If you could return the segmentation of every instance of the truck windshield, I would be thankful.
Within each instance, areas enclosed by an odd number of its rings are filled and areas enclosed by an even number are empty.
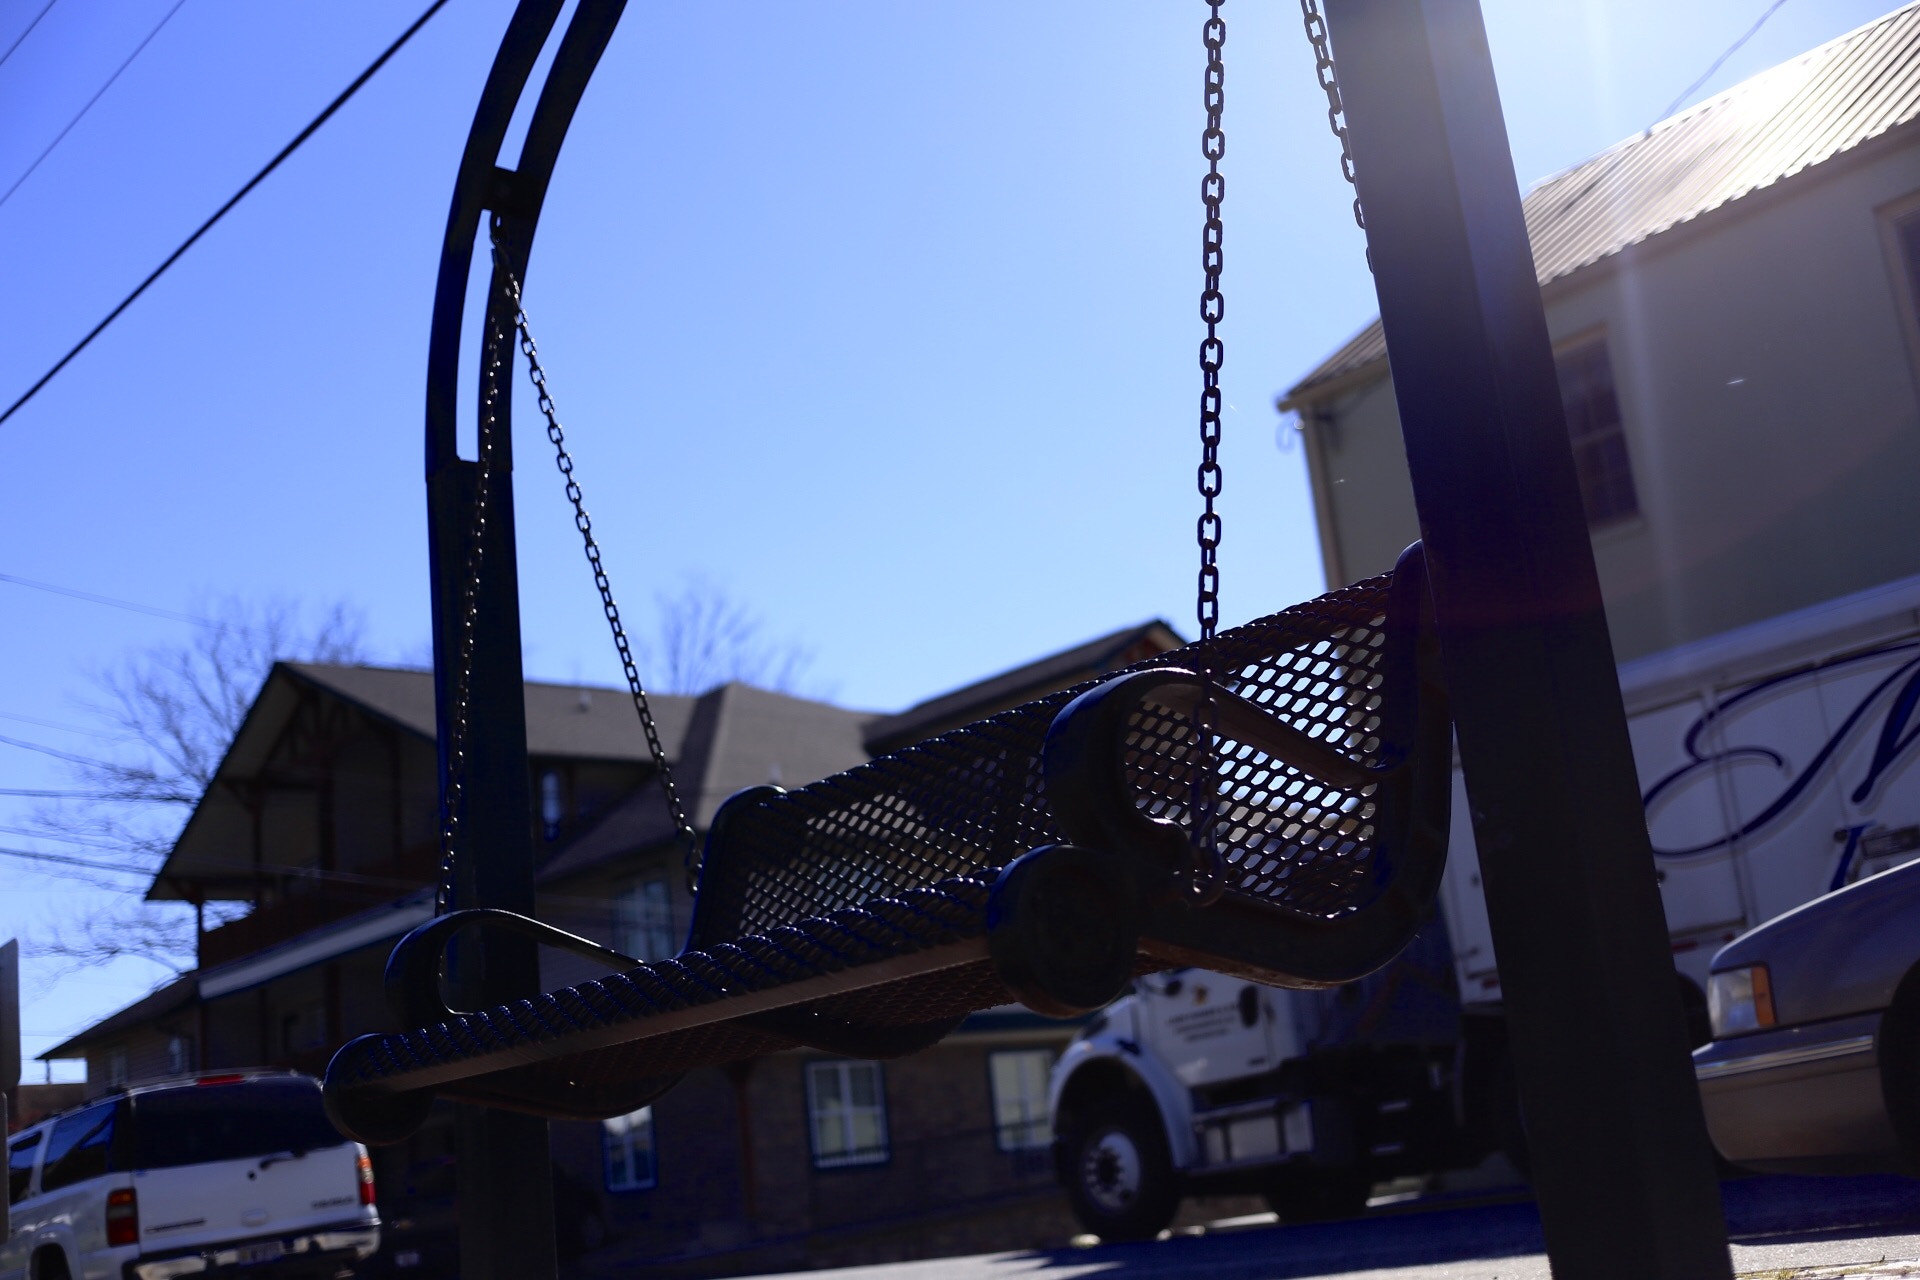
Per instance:
[[[133,1169],[154,1169],[306,1151],[340,1145],[346,1140],[327,1121],[317,1083],[298,1079],[256,1079],[220,1085],[185,1087],[135,1095],[133,1102],[130,1142]]]

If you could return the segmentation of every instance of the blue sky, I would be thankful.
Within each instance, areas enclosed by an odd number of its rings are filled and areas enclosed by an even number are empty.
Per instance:
[[[695,576],[716,583],[812,654],[811,683],[847,705],[889,710],[1120,626],[1160,615],[1191,634],[1203,5],[1169,0],[679,3],[633,3],[583,105],[553,181],[526,296],[618,593],[633,615]],[[420,418],[428,307],[451,181],[476,96],[511,3],[454,0],[356,99],[0,432],[0,573],[188,612],[223,594],[347,603],[364,612],[377,655],[418,659],[428,638]],[[409,23],[421,6],[354,0],[189,0],[0,213],[9,319],[0,352],[0,402],[10,402]],[[1370,318],[1375,306],[1295,2],[1229,3],[1224,615],[1232,623],[1313,594],[1323,585],[1300,455],[1285,448],[1273,397]],[[1519,175],[1526,185],[1644,127],[1762,12],[1766,0],[1484,0]],[[67,751],[95,751],[86,672],[184,633],[182,624],[0,582],[0,733]],[[0,71],[0,190],[5,190],[175,1],[60,0]],[[532,407],[521,397],[518,496],[528,673],[537,679],[619,679]],[[164,974],[134,961],[60,978],[28,962],[24,1022],[27,1057],[142,993]],[[1879,16],[1888,0],[1790,0],[1695,98]],[[0,938],[101,906],[98,890],[1,864]],[[58,787],[69,780],[51,756],[0,745],[0,788]],[[0,50],[28,25],[45,0],[0,0]],[[21,825],[29,802],[0,798],[0,827]]]

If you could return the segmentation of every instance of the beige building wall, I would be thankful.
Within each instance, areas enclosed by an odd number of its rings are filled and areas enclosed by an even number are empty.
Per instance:
[[[1911,306],[1886,229],[1892,214],[1920,205],[1920,131],[1910,127],[1704,216],[1548,286],[1548,329],[1560,347],[1604,335],[1612,362],[1641,514],[1595,533],[1594,547],[1618,656],[1623,661],[1920,570],[1920,409]],[[1382,375],[1304,414],[1329,578],[1346,582],[1384,571],[1418,531],[1390,381]]]

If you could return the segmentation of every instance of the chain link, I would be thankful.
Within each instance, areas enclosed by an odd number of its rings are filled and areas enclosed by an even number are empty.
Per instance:
[[[1219,451],[1222,433],[1222,395],[1220,377],[1225,348],[1217,330],[1224,319],[1224,298],[1219,285],[1223,266],[1223,227],[1221,213],[1226,181],[1219,168],[1227,147],[1223,129],[1225,24],[1221,14],[1222,0],[1209,0],[1209,15],[1202,28],[1207,57],[1204,81],[1206,120],[1201,150],[1209,165],[1200,190],[1206,213],[1203,230],[1203,270],[1205,279],[1199,310],[1207,331],[1198,355],[1203,378],[1199,417],[1202,458],[1196,477],[1203,509],[1196,528],[1200,559],[1196,603],[1203,696],[1195,710],[1195,746],[1191,787],[1193,865],[1188,870],[1183,888],[1194,901],[1204,903],[1217,899],[1225,889],[1215,831],[1214,698],[1213,646],[1219,622],[1219,578],[1217,555],[1223,527],[1214,503],[1223,488]]]
[[[514,309],[513,322],[550,442],[555,447],[556,467],[564,479],[565,493],[574,511],[574,518],[631,695],[675,830],[684,842],[683,866],[687,888],[691,892],[697,888],[700,856],[698,836],[685,811],[603,562],[572,460],[521,299],[521,290],[499,242],[497,221],[492,251],[508,298]]]
[[[507,348],[507,335],[495,328],[488,337],[478,418],[476,473],[472,523],[469,528],[456,651],[454,686],[447,741],[447,776],[440,833],[441,855],[435,906],[436,915],[447,913],[454,899],[455,854],[463,816],[470,735],[471,689],[479,594],[484,555],[498,409],[501,352]]]
[[[1327,98],[1329,125],[1341,148],[1341,166],[1343,175],[1349,186],[1356,186],[1355,170],[1351,152],[1349,135],[1344,120],[1344,103],[1330,46],[1325,19],[1319,8],[1319,0],[1301,0],[1304,26],[1315,56],[1317,79]],[[1356,225],[1364,232],[1366,228],[1364,211],[1356,190],[1352,203],[1352,212]],[[1366,252],[1367,265],[1372,269],[1370,246]]]

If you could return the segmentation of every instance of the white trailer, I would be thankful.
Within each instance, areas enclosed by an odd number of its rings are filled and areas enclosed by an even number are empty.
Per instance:
[[[1308,1218],[1358,1209],[1377,1180],[1473,1164],[1500,1148],[1525,1167],[1524,1139],[1507,1059],[1500,984],[1463,785],[1456,775],[1451,849],[1437,919],[1398,961],[1363,982],[1331,993],[1281,991],[1194,969],[1149,977],[1081,1032],[1054,1066],[1055,1168],[1087,1229],[1116,1238],[1151,1234],[1164,1226],[1187,1191],[1260,1190],[1284,1217]],[[1920,853],[1920,577],[1763,621],[1623,665],[1620,678],[1681,990],[1698,1043],[1707,1038],[1704,980],[1713,951],[1754,924]]]
[[[1920,857],[1920,776],[1912,768],[1920,719],[1920,577],[1890,584],[1624,664],[1621,684],[1677,970],[1695,993],[1704,990],[1708,962],[1718,946],[1763,921],[1877,871]],[[1454,825],[1441,901],[1453,938],[1461,999],[1468,1008],[1499,1004],[1500,986],[1465,797],[1456,775]]]

